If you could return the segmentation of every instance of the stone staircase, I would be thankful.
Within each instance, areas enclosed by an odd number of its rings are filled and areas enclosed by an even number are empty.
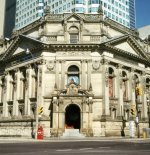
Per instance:
[[[65,131],[62,136],[62,138],[84,138],[85,136],[81,134],[80,135],[79,129],[65,129]]]

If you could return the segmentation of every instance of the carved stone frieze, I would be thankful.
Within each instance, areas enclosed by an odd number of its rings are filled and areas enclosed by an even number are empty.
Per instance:
[[[89,56],[90,54],[90,52],[74,51],[69,51],[71,52],[57,52],[57,55],[62,56]]]

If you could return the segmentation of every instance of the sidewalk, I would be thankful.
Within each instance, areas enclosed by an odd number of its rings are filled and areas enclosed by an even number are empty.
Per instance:
[[[70,138],[63,138],[59,137],[51,138],[45,138],[42,140],[38,140],[30,138],[18,137],[0,137],[0,143],[17,143],[34,142],[60,142],[71,141],[69,142],[76,141],[108,141],[123,142],[140,143],[150,143],[150,138],[142,139],[144,138],[136,138],[122,137],[124,138],[120,137],[93,137],[77,138],[74,137]]]

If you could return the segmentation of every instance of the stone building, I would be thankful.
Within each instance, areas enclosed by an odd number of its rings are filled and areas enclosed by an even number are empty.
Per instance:
[[[39,118],[39,123],[44,127],[44,134],[46,137],[57,136],[63,136],[67,131],[76,129],[84,136],[121,136],[120,132],[123,128],[126,135],[128,135],[129,121],[136,116],[131,114],[130,109],[134,107],[139,119],[139,126],[141,132],[143,127],[148,127],[148,108],[147,103],[150,99],[150,57],[145,49],[146,45],[139,37],[137,31],[129,29],[107,18],[103,20],[103,15],[101,12],[98,14],[77,14],[73,13],[59,14],[52,14],[48,13],[42,18],[22,29],[13,32],[12,38],[8,41],[1,42],[0,47],[0,136],[32,136],[35,132],[36,107],[43,107],[43,111]],[[137,86],[142,91],[142,95],[136,95],[136,90]]]

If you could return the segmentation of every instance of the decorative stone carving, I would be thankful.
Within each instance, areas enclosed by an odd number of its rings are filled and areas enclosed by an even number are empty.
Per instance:
[[[67,51],[69,52],[57,52],[57,55],[62,56],[86,56],[90,55],[90,52],[74,51],[69,51],[71,52]]]
[[[100,67],[100,60],[94,60],[92,65],[94,70],[98,70]]]
[[[48,61],[46,67],[47,65],[47,69],[50,71],[52,71],[53,70],[55,65],[54,61]]]
[[[67,88],[67,95],[78,95],[78,89],[79,89],[77,85],[73,83],[71,83]]]

